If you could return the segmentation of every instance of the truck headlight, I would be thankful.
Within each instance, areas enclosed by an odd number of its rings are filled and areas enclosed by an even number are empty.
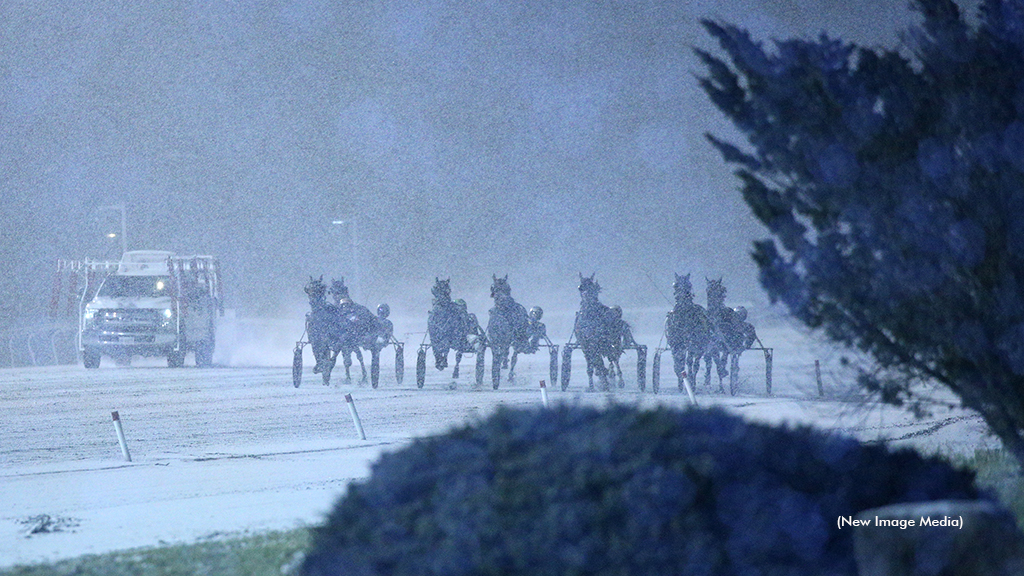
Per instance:
[[[164,308],[163,313],[164,318],[169,320],[173,317],[173,313],[172,309],[165,309]]]

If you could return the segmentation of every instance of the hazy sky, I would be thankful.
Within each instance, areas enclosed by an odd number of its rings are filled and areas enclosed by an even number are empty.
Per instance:
[[[711,47],[696,19],[710,17],[748,26],[757,38],[819,35],[822,31],[868,45],[895,46],[896,32],[913,18],[902,0],[452,1],[166,1],[156,2],[0,0],[0,267],[1,316],[39,314],[47,308],[57,258],[116,257],[120,250],[102,234],[118,231],[118,212],[100,206],[126,205],[128,247],[218,255],[225,271],[227,305],[245,315],[274,315],[303,300],[302,285],[310,275],[353,278],[349,227],[331,220],[355,219],[360,268],[357,298],[370,306],[387,300],[395,311],[426,309],[434,276],[452,277],[453,291],[483,311],[492,274],[508,274],[515,296],[527,305],[576,306],[578,273],[597,273],[604,301],[629,306],[667,306],[674,272],[724,277],[733,302],[766,304],[748,254],[752,240],[765,236],[736,192],[736,180],[701,135],[706,131],[731,134],[698,87],[692,46]]]

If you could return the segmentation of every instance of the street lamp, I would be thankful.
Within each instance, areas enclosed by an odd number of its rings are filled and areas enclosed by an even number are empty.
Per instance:
[[[99,210],[116,210],[120,212],[120,226],[121,230],[120,235],[120,240],[122,252],[122,256],[127,251],[126,232],[126,208],[124,204],[101,206],[96,209]],[[105,236],[112,238],[117,234],[109,233]]]
[[[352,288],[350,288],[350,295],[354,301],[357,301],[358,288],[361,288],[358,259],[357,228],[356,221],[352,220],[345,220],[339,219],[331,221],[333,225],[342,226],[349,226],[350,230],[350,241],[352,268],[353,277]]]

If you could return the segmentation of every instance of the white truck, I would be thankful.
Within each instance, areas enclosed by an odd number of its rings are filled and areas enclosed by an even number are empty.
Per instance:
[[[196,367],[211,366],[215,346],[216,318],[224,313],[218,260],[211,256],[180,256],[168,251],[141,250],[125,252],[119,262],[81,261],[73,262],[61,261],[57,268],[78,272],[73,282],[79,295],[79,330],[78,345],[84,366],[90,369],[99,367],[102,355],[109,356],[120,365],[129,365],[133,356],[164,356],[169,367],[182,367],[188,352],[194,353]]]

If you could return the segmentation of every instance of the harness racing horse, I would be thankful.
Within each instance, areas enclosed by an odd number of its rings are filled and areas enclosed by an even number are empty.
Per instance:
[[[443,281],[435,277],[435,284],[432,288],[433,306],[428,315],[428,333],[435,360],[435,365],[438,370],[444,370],[448,365],[448,354],[451,349],[455,351],[455,364],[452,374],[453,379],[458,378],[461,359],[464,353],[473,353],[482,354],[486,341],[474,316],[469,313],[464,302],[451,300],[450,278]]]
[[[380,319],[363,306],[356,303],[351,299],[343,278],[339,280],[334,280],[328,293],[333,296],[336,317],[340,328],[339,352],[344,361],[346,380],[351,380],[350,369],[353,363],[352,358],[353,353],[358,360],[361,370],[361,381],[365,382],[368,377],[361,349],[370,351],[372,365],[377,365],[379,353],[381,349],[378,340],[387,331]]]
[[[667,314],[666,325],[667,343],[672,355],[674,372],[677,376],[679,389],[683,391],[689,382],[689,393],[695,387],[700,360],[706,355],[711,341],[713,327],[705,309],[693,301],[694,297],[689,274],[682,276],[676,273],[673,285],[676,306]]]
[[[487,339],[492,351],[492,387],[498,389],[501,377],[501,368],[509,367],[508,380],[512,384],[518,354],[536,352],[538,347],[536,341],[531,343],[531,326],[533,326],[525,308],[513,299],[507,275],[501,279],[492,274],[493,280],[491,296],[494,300],[494,308],[490,309],[487,330]]]
[[[322,375],[324,385],[328,385],[339,354],[345,351],[357,350],[361,346],[371,350],[372,362],[374,366],[379,365],[379,348],[370,348],[371,344],[377,341],[383,327],[380,321],[364,307],[342,299],[340,304],[334,305],[327,302],[325,297],[327,290],[321,277],[316,279],[311,277],[304,289],[309,299],[311,310],[306,316],[306,331],[316,362],[313,371]],[[293,369],[293,377],[297,387],[301,371],[301,350],[303,343],[299,342],[296,347]],[[349,361],[346,366],[346,376],[348,376]],[[362,374],[365,380],[365,368]]]
[[[340,328],[337,322],[337,309],[326,301],[326,288],[321,277],[317,279],[311,278],[303,289],[307,295],[311,309],[306,316],[306,329],[314,356],[315,362],[313,372],[322,374],[324,385],[329,385],[331,372],[335,365],[337,356],[341,349],[340,345],[341,341]]]
[[[706,385],[710,386],[711,370],[711,362],[715,363],[719,377],[720,391],[724,391],[723,379],[726,375],[730,375],[730,393],[735,395],[738,385],[739,359],[742,352],[750,348],[757,338],[753,325],[746,322],[746,310],[741,307],[735,309],[725,306],[726,289],[721,278],[717,280],[707,279],[707,314],[712,326],[712,337],[706,354],[707,359]]]
[[[589,277],[584,277],[580,272],[580,283],[578,287],[581,297],[581,307],[575,318],[574,333],[586,359],[589,388],[594,389],[594,373],[598,376],[602,390],[610,390],[609,368],[604,365],[605,358],[612,365],[618,361],[623,350],[621,318],[617,318],[615,312],[609,307],[599,301],[598,294],[601,289],[593,274]]]

